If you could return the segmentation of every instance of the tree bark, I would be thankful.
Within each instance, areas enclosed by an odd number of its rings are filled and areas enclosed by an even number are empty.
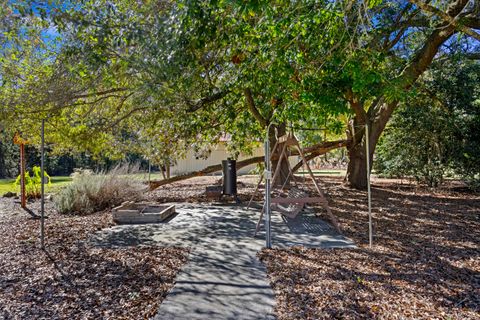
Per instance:
[[[305,156],[306,160],[309,161],[319,156],[326,154],[330,151],[338,148],[347,147],[349,140],[336,140],[338,141],[325,142],[309,147],[303,149]],[[300,169],[303,165],[303,160],[300,160],[292,169],[293,173]],[[295,152],[291,155],[297,155],[297,152]]]
[[[364,124],[360,125],[354,118],[350,131],[351,138],[347,146],[349,160],[346,179],[349,186],[358,189],[366,189],[367,185],[366,147],[365,124],[369,124],[369,148],[370,170],[372,169],[374,153],[379,139],[385,128],[394,110],[398,104],[398,100],[387,104],[383,99],[378,99],[376,108],[372,109],[382,110],[375,115],[373,117],[370,111],[368,114]]]
[[[348,150],[349,159],[346,178],[349,186],[354,188],[363,190],[367,188],[367,175],[366,160],[365,145],[364,143],[360,143],[349,149]]]
[[[276,142],[277,137],[275,135],[275,130],[271,130],[269,136],[270,150],[272,157],[272,176],[280,164],[279,173],[274,181],[272,181],[273,185],[278,185],[282,186],[284,184],[288,185],[289,173],[290,169],[289,168],[289,163],[283,159],[279,164],[279,159],[281,151],[284,145],[282,144],[278,144],[276,150],[273,150]],[[277,132],[277,136],[280,137],[286,134],[286,127],[285,123],[275,126]],[[287,155],[287,159],[289,154],[287,149]]]

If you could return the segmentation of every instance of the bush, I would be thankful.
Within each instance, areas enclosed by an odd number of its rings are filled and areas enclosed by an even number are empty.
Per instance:
[[[129,167],[122,165],[108,172],[95,173],[90,170],[84,170],[76,171],[72,176],[73,180],[71,184],[62,189],[54,198],[55,205],[58,211],[63,214],[76,214],[83,215],[92,213],[106,209],[120,204],[125,201],[134,201],[139,199],[147,187],[137,179],[131,176],[132,171]]]
[[[396,110],[378,145],[374,166],[377,173],[390,177],[413,177],[419,182],[435,187],[439,185],[448,177],[462,178],[472,189],[478,190],[480,185],[480,89],[479,82],[480,64],[467,62],[463,64],[443,64],[440,68],[431,70],[422,85],[428,89],[426,93],[422,91],[406,100],[403,106]]]

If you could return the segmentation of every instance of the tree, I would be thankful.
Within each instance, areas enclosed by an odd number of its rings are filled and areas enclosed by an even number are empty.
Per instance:
[[[182,140],[186,142],[202,139],[212,142],[221,134],[231,132],[233,149],[249,147],[247,142],[263,138],[267,126],[273,123],[280,134],[291,127],[317,125],[327,118],[333,119],[331,126],[344,127],[348,140],[349,165],[347,178],[351,186],[361,188],[366,186],[365,144],[364,125],[370,126],[370,149],[373,155],[378,140],[393,112],[408,96],[415,84],[439,53],[448,53],[447,47],[458,40],[452,37],[456,32],[478,40],[479,15],[477,1],[460,0],[431,4],[418,1],[358,1],[345,2],[317,1],[264,3],[260,2],[189,1],[140,3],[125,0],[114,2],[91,0],[52,15],[63,38],[62,49],[48,91],[55,92],[43,99],[49,113],[57,113],[64,135],[83,147],[87,137],[96,141],[90,145],[119,145],[108,142],[125,138],[131,130],[132,119],[162,118],[164,114],[182,130]],[[352,116],[347,126],[337,120],[346,115]],[[99,134],[90,134],[95,127],[108,128]],[[329,141],[319,141],[318,150],[324,150]],[[321,152],[310,152],[313,157]]]
[[[119,139],[140,136],[134,132],[135,120],[143,122],[147,118],[171,121],[174,129],[164,133],[183,141],[185,146],[197,140],[200,134],[203,140],[213,142],[220,134],[229,133],[233,136],[231,147],[234,152],[251,149],[251,143],[263,136],[262,130],[277,117],[280,134],[286,130],[286,120],[298,115],[295,108],[275,114],[275,110],[284,106],[281,96],[276,94],[282,82],[286,82],[293,72],[288,60],[283,58],[270,65],[269,60],[276,53],[268,48],[283,45],[292,39],[284,38],[281,43],[273,41],[263,44],[267,53],[260,60],[250,56],[251,63],[242,63],[243,50],[255,51],[262,42],[257,41],[251,44],[248,39],[260,36],[266,40],[270,34],[255,33],[255,23],[259,18],[251,15],[254,9],[227,5],[207,6],[203,3],[172,7],[141,7],[129,2],[100,6],[101,2],[86,2],[80,11],[70,10],[64,20],[63,15],[57,20],[61,30],[74,30],[64,35],[63,56],[59,59],[60,65],[54,69],[52,79],[67,79],[61,83],[53,81],[42,92],[49,92],[42,104],[47,106],[42,111],[55,116],[57,148],[61,146],[63,141],[74,142],[69,144],[84,149],[90,146],[115,145],[118,149],[119,143],[111,143],[105,129],[116,132]],[[227,18],[226,31],[221,33],[208,28],[212,20],[218,22]],[[279,6],[277,11],[262,28],[268,30],[276,17],[288,11],[288,7]],[[331,15],[325,16],[319,10],[317,28],[327,21]],[[222,40],[219,48],[204,45],[218,38]],[[267,87],[272,76],[280,80]],[[296,28],[295,35],[303,32],[303,28]],[[240,25],[236,22],[239,15],[243,15]],[[166,21],[173,11],[174,20]],[[271,133],[272,145],[275,135],[272,129]],[[236,34],[243,29],[240,39]],[[95,128],[101,128],[101,132],[96,132]],[[308,7],[301,12],[308,13]],[[248,16],[242,13],[248,9]],[[254,90],[249,87],[263,88]]]
[[[470,61],[463,56],[456,55],[435,63],[421,82],[419,94],[407,100],[404,106],[395,111],[391,123],[387,126],[386,133],[379,145],[376,164],[376,170],[380,173],[399,177],[408,176],[415,177],[417,181],[423,182],[430,186],[435,187],[442,183],[445,176],[452,175],[460,176],[474,187],[478,187],[480,176],[480,159],[477,155],[480,151],[480,114],[478,106],[480,95],[480,89],[478,79],[480,72],[480,63]]]
[[[396,4],[387,2],[375,8],[377,21],[374,25],[366,40],[357,47],[362,52],[366,52],[366,56],[374,66],[367,64],[367,68],[353,68],[349,83],[345,87],[344,96],[354,114],[348,133],[351,142],[348,147],[350,161],[348,166],[347,179],[350,185],[357,188],[364,188],[366,184],[365,151],[365,133],[364,126],[369,125],[370,129],[369,133],[370,151],[373,155],[378,141],[393,112],[406,97],[418,78],[422,76],[439,52],[442,46],[451,40],[452,35],[460,31],[472,36],[478,40],[478,34],[472,29],[479,27],[480,21],[477,2],[457,1],[437,3],[437,7],[418,1]],[[385,73],[381,74],[380,81],[369,81],[365,76],[365,71],[371,70],[378,74],[383,68],[387,68]]]

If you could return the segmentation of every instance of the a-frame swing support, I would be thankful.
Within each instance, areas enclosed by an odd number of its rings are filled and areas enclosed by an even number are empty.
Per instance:
[[[305,166],[319,196],[320,197],[297,197],[293,198],[289,197],[285,198],[273,198],[270,202],[274,204],[292,204],[296,206],[295,212],[291,212],[295,217],[303,208],[304,204],[311,203],[320,203],[327,212],[332,224],[338,232],[341,232],[336,219],[331,211],[326,198],[323,192],[320,188],[307,161],[298,141],[293,134],[288,134],[278,138],[274,146],[272,154],[269,158],[270,163],[276,153],[277,149],[281,147],[281,150],[276,169],[271,180],[274,183],[278,175],[279,175],[282,161],[286,161],[289,169],[289,173],[287,177],[287,181],[290,177],[294,178],[294,174],[288,160],[287,148],[292,147],[296,148]],[[255,196],[258,192],[264,177],[265,172],[261,176],[254,192],[248,204],[249,208]],[[256,226],[255,235],[258,233],[264,213],[266,210],[266,205],[265,202]],[[282,187],[282,189],[285,187],[285,183]]]

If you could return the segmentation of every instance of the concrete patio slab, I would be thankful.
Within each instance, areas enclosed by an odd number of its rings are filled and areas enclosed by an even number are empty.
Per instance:
[[[189,260],[177,277],[175,286],[163,302],[155,319],[274,319],[274,294],[268,282],[265,268],[255,255],[265,244],[262,231],[255,239],[253,235],[259,213],[257,209],[248,210],[243,206],[234,206],[199,204],[176,204],[177,215],[167,223],[129,226],[116,226],[99,232],[90,240],[97,246],[114,246],[147,245],[186,247],[191,249]],[[285,247],[296,245],[327,248],[336,247],[355,247],[351,241],[336,233],[331,226],[313,215],[313,211],[308,210],[294,219],[285,219],[279,214],[272,214],[272,242],[275,247]]]

